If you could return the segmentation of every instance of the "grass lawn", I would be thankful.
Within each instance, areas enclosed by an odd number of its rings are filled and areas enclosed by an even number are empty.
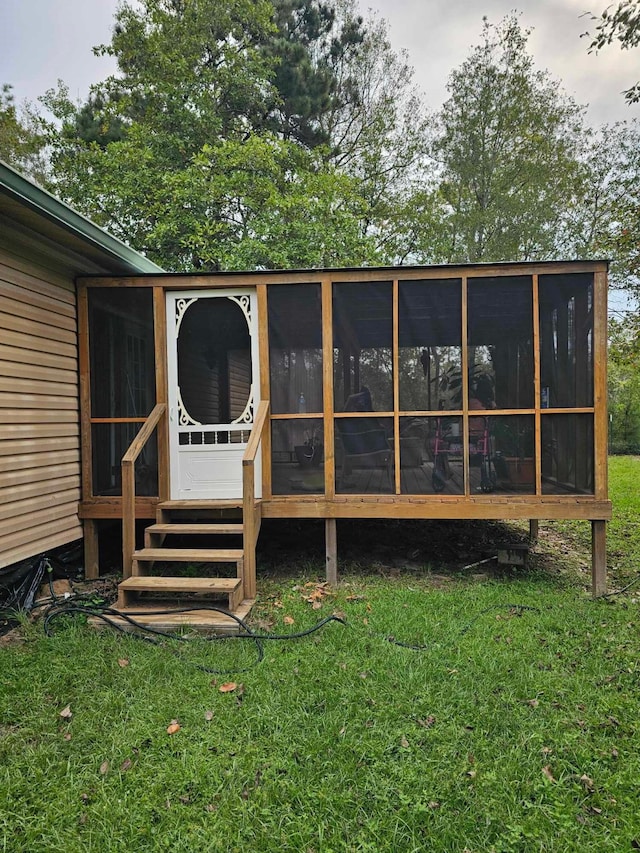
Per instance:
[[[541,542],[527,569],[501,575],[485,567],[461,571],[462,560],[425,564],[421,551],[403,568],[387,558],[405,547],[400,525],[385,539],[384,560],[349,563],[338,591],[326,595],[320,559],[265,562],[252,624],[259,630],[299,631],[337,610],[349,624],[331,623],[304,640],[266,643],[264,660],[257,665],[254,643],[225,640],[154,646],[126,636],[96,632],[76,620],[47,639],[40,623],[28,624],[0,647],[0,850],[15,853],[75,853],[81,851],[293,851],[325,853],[332,851],[617,851],[640,849],[639,586],[604,601],[588,598],[588,524],[541,524]],[[610,527],[611,573],[616,584],[631,580],[640,563],[640,458],[611,459],[611,488],[615,517]],[[447,526],[446,547],[463,551],[470,545],[455,525]],[[478,537],[491,535],[496,526],[476,524]],[[224,674],[206,673],[196,665],[227,670]],[[237,684],[232,692],[219,691],[228,681]],[[389,643],[389,637],[421,649]]]

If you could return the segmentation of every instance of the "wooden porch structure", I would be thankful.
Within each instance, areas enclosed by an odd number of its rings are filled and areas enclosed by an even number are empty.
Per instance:
[[[255,548],[262,518],[313,518],[326,520],[327,578],[337,580],[336,518],[530,519],[582,519],[592,522],[593,595],[606,590],[605,526],[612,513],[607,490],[606,323],[607,265],[603,262],[546,263],[83,278],[78,280],[82,463],[81,515],[92,572],[97,573],[97,522],[120,518],[123,526],[123,575],[119,607],[140,610],[171,598],[175,607],[212,596],[234,613],[247,613],[256,594]],[[135,543],[136,519],[150,519],[143,542]],[[204,567],[196,578],[175,569],[184,563]],[[192,623],[206,622],[205,613],[191,618]],[[196,537],[207,547],[192,547]]]

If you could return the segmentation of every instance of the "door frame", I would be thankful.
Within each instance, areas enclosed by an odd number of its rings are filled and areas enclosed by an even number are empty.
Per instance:
[[[254,285],[222,288],[165,291],[166,323],[167,385],[169,467],[169,496],[171,500],[234,500],[242,498],[242,459],[253,424],[260,398],[259,330],[257,289]],[[177,344],[181,322],[189,307],[201,298],[233,298],[245,315],[251,342],[251,390],[243,415],[227,424],[200,424],[192,419],[182,404],[178,383]],[[182,485],[188,456],[195,470],[205,471],[208,464],[211,472],[217,468],[222,478],[218,487],[197,489],[191,494]],[[187,446],[180,444],[179,436],[195,427],[195,432],[209,433],[240,432],[242,440],[234,442],[192,445]],[[259,454],[256,460],[256,497],[260,497],[262,490],[262,472]],[[190,419],[186,423],[180,424],[180,413]]]

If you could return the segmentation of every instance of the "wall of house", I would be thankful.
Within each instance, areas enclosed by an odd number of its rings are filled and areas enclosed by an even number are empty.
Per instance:
[[[0,568],[80,538],[83,532],[77,511],[80,494],[80,442],[79,433],[76,299],[72,275],[60,264],[56,272],[27,240],[22,242],[6,229],[0,229],[0,403]]]

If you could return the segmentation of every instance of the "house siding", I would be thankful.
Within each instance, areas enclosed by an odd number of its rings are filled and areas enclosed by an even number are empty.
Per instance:
[[[80,494],[80,447],[78,403],[77,316],[73,276],[41,266],[27,249],[0,243],[0,568],[80,538],[83,530],[77,513]]]

